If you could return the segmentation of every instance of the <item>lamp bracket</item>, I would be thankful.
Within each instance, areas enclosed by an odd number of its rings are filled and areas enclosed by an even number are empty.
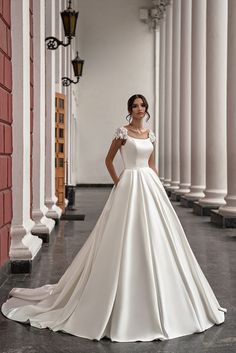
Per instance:
[[[68,86],[73,83],[73,84],[77,84],[79,81],[79,77],[77,77],[77,81],[74,81],[67,77],[62,77],[62,85],[64,86]]]
[[[45,40],[47,45],[47,49],[51,50],[55,50],[61,45],[65,47],[68,47],[66,46],[70,45],[71,41],[71,37],[67,37],[68,41],[67,43],[62,43],[64,42],[59,40],[55,37],[51,36],[50,37],[46,37]]]

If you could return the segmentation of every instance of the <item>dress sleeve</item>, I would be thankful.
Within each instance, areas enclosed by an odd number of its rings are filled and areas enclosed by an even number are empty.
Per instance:
[[[127,129],[123,127],[118,127],[120,128],[117,128],[114,134],[114,138],[117,139],[127,139]]]
[[[149,130],[149,137],[151,142],[154,143],[156,141],[156,137],[153,131],[151,130]]]

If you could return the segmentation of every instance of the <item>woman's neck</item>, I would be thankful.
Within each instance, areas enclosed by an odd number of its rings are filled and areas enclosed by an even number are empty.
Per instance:
[[[138,129],[143,129],[143,121],[141,120],[137,120],[133,119],[130,124],[131,127]]]

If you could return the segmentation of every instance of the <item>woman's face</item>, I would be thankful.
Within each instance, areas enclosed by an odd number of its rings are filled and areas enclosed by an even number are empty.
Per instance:
[[[140,119],[144,117],[146,112],[145,104],[141,98],[136,98],[133,103],[132,108],[131,114],[133,118]]]

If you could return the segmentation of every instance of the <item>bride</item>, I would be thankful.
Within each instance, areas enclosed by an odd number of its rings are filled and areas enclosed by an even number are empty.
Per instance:
[[[103,210],[94,228],[85,243],[57,284],[46,284],[38,288],[13,288],[9,294],[9,298],[2,306],[2,313],[9,319],[29,324],[40,329],[48,328],[54,331],[63,331],[81,337],[98,340],[106,336],[113,341],[123,342],[140,341],[165,340],[204,331],[215,324],[224,323],[226,310],[220,306],[189,245],[179,220],[158,177],[154,161],[154,152],[155,134],[149,129],[144,129],[143,122],[146,115],[150,117],[148,111],[148,104],[144,96],[137,94],[128,99],[128,124],[116,129],[112,143],[106,157],[106,165],[114,184]],[[124,165],[122,173],[118,176],[113,165],[113,160],[119,149]]]

